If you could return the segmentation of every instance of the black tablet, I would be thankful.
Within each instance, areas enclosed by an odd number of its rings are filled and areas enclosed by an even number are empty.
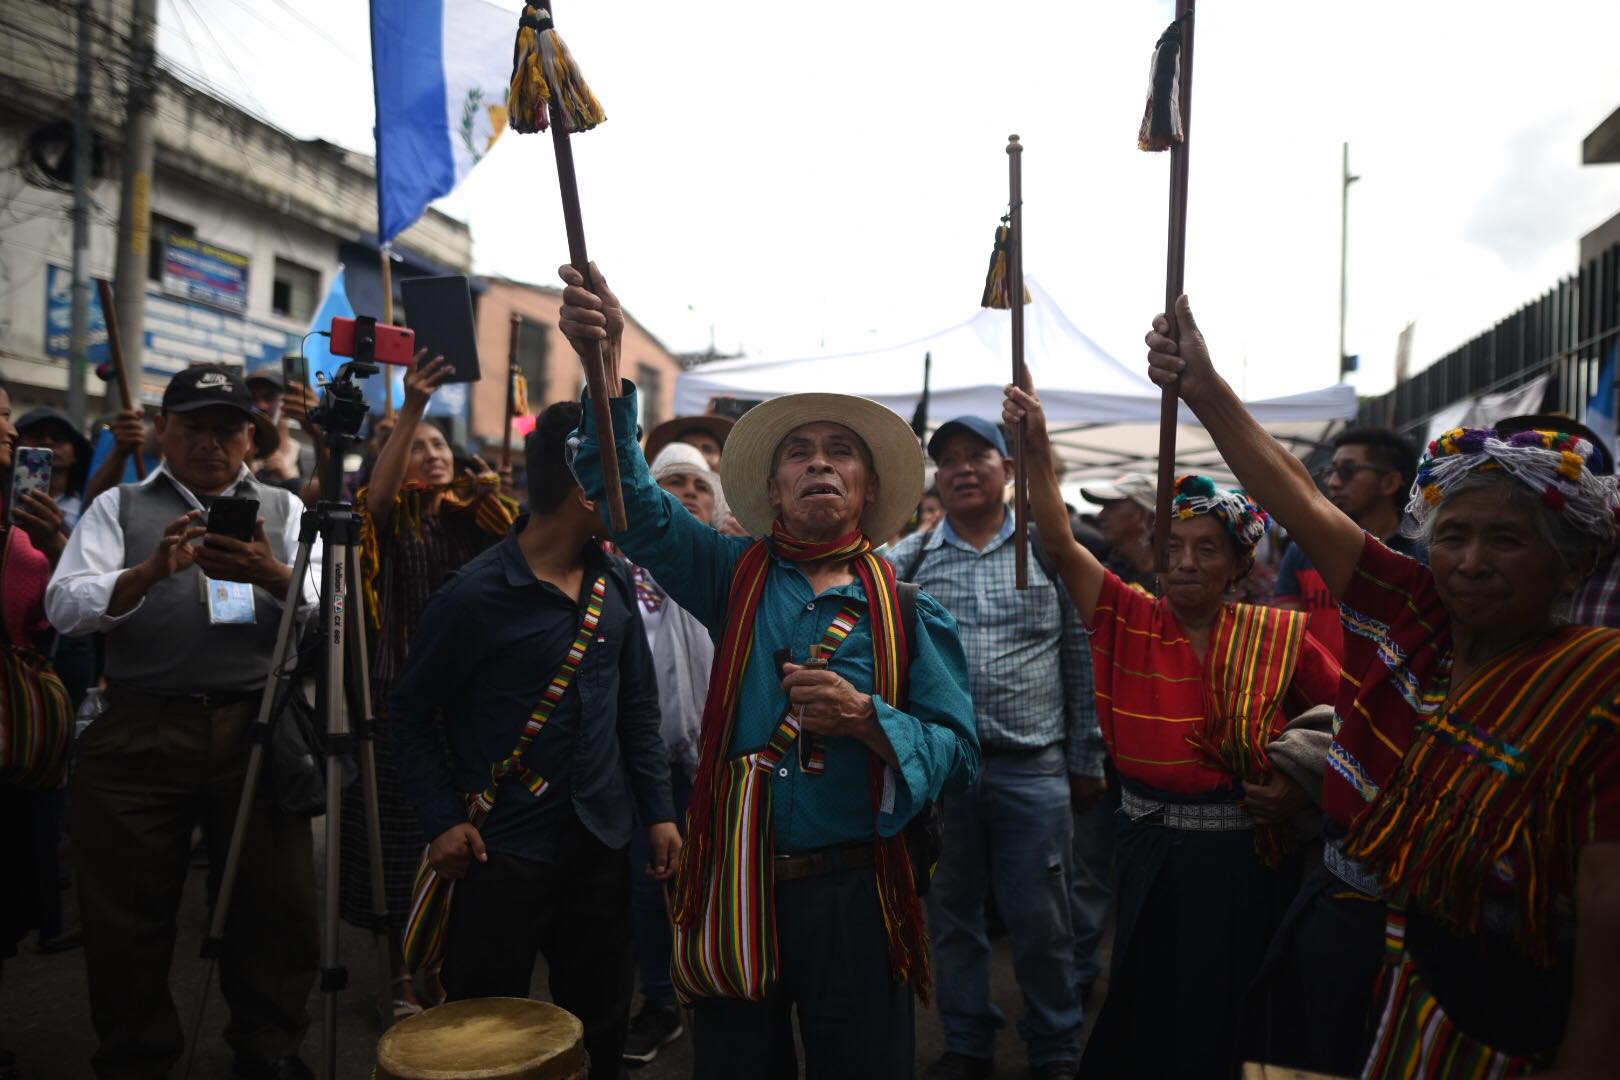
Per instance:
[[[480,380],[480,370],[476,333],[469,285],[466,275],[409,278],[400,282],[407,324],[415,332],[417,348],[427,350],[427,358],[442,354],[454,371],[447,382],[471,382]]]

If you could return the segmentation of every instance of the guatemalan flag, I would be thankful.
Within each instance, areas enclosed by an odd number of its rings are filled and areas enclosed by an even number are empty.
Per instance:
[[[431,201],[449,193],[489,150],[506,126],[505,106],[518,16],[483,0],[372,0],[371,9],[376,128],[380,243],[389,243],[417,220]]]

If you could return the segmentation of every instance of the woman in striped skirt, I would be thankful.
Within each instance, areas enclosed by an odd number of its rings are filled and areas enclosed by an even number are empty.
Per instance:
[[[383,704],[404,663],[409,641],[430,595],[455,571],[504,536],[516,516],[516,504],[500,492],[500,479],[490,471],[456,477],[451,449],[441,429],[422,418],[432,394],[450,372],[442,357],[423,363],[425,353],[417,353],[416,364],[405,375],[405,402],[373,468],[370,484],[359,492],[356,503],[362,519],[362,587],[368,619],[372,703],[377,715],[376,745],[379,811],[394,980],[393,1000],[385,1008],[384,1025],[421,1010],[399,943],[418,863],[427,840],[401,789]],[[344,791],[341,916],[353,925],[370,928],[373,910],[366,840],[366,816],[358,782]]]
[[[1620,1049],[1620,998],[1613,981],[1620,949],[1620,631],[1567,625],[1557,617],[1559,597],[1571,592],[1616,534],[1615,479],[1593,471],[1594,443],[1563,431],[1452,430],[1429,444],[1407,510],[1429,548],[1429,568],[1389,550],[1343,515],[1315,487],[1301,463],[1262,429],[1215,370],[1185,298],[1179,300],[1175,338],[1162,315],[1147,338],[1151,377],[1178,392],[1204,424],[1236,475],[1283,521],[1339,599],[1346,632],[1345,666],[1324,788],[1330,831],[1342,837],[1325,855],[1330,886],[1303,892],[1280,950],[1302,974],[1298,1020],[1314,1027],[1298,1042],[1360,1046],[1331,1069],[1371,1077],[1492,1077],[1545,1072],[1568,1076],[1613,1076]],[[1370,904],[1385,926],[1382,937],[1355,930],[1361,954],[1384,952],[1377,976],[1308,950],[1361,924]],[[1337,1010],[1311,1009],[1310,998],[1338,1001]],[[1357,986],[1339,987],[1351,970],[1362,971]]]

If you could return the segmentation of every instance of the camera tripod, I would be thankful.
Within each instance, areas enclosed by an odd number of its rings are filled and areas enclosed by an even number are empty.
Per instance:
[[[255,723],[246,774],[219,887],[201,954],[209,963],[188,1048],[185,1075],[189,1080],[212,978],[221,947],[249,819],[252,814],[274,724],[298,677],[297,614],[316,537],[323,543],[318,613],[319,673],[316,714],[324,719],[325,747],[324,890],[320,945],[320,988],[323,998],[321,1064],[316,1073],[324,1080],[336,1080],[338,994],[347,984],[347,971],[339,962],[338,937],[342,794],[345,758],[357,755],[365,815],[372,913],[371,925],[385,996],[391,988],[393,974],[389,943],[390,923],[383,870],[374,735],[364,608],[358,599],[360,518],[342,494],[343,454],[358,442],[357,431],[367,409],[355,379],[375,373],[376,367],[359,360],[345,365],[324,390],[319,416],[329,459],[320,476],[322,501],[302,515],[296,556],[279,623],[276,644]],[[359,718],[350,722],[350,691]]]

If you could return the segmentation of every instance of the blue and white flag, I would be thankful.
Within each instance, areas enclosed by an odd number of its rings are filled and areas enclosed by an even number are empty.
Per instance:
[[[313,319],[304,352],[312,385],[318,385],[321,376],[331,379],[346,359],[331,352],[329,340],[322,331],[330,331],[334,319],[340,317],[355,318],[355,310],[346,292],[346,270],[340,266],[319,309]]]
[[[1598,377],[1598,386],[1587,402],[1586,425],[1606,441],[1612,449],[1616,447],[1616,437],[1620,432],[1618,422],[1620,411],[1617,407],[1616,380],[1620,373],[1617,369],[1617,356],[1620,352],[1620,347],[1612,343],[1608,348],[1601,365]]]
[[[431,201],[449,193],[489,150],[506,126],[506,97],[510,79],[517,15],[483,0],[372,0],[371,7],[375,99],[380,243],[389,243],[418,219]]]

